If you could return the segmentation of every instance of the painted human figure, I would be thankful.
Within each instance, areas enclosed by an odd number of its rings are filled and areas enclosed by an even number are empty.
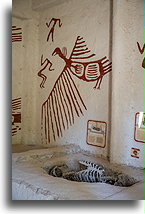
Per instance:
[[[51,34],[52,42],[54,41],[54,29],[56,24],[58,23],[59,27],[63,26],[62,25],[61,20],[60,19],[52,18],[50,22],[48,23],[50,24],[46,23],[46,25],[47,27],[51,29],[50,30],[47,37],[47,42],[49,39]],[[53,23],[51,28],[50,28],[51,23]]]
[[[38,72],[38,76],[42,78],[43,79],[40,85],[41,88],[44,88],[44,84],[45,84],[47,78],[46,75],[45,75],[41,72],[43,72],[43,69],[44,71],[49,64],[49,66],[48,70],[50,71],[55,70],[51,68],[52,66],[52,64],[50,60],[49,61],[47,57],[43,62],[43,55],[42,53],[41,60],[41,65],[42,67],[45,63],[45,66]]]

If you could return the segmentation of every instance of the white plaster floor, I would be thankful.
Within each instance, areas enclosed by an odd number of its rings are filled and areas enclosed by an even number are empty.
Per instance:
[[[92,156],[88,154],[83,154],[78,147],[75,147],[70,145],[70,146],[53,147],[46,149],[42,149],[32,150],[24,152],[12,154],[12,199],[15,200],[143,200],[143,170],[133,168],[125,166],[111,165],[111,167],[128,174],[134,177],[139,180],[139,182],[129,187],[123,187],[115,186],[103,183],[90,183],[69,181],[62,178],[58,178],[50,176],[44,171],[42,167],[50,165],[59,164],[66,162],[70,164],[70,166],[77,165],[77,160],[89,160],[93,161],[97,163],[101,163],[110,167],[110,163],[103,159]]]

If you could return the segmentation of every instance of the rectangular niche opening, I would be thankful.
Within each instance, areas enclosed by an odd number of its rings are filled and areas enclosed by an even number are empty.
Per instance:
[[[106,139],[107,123],[103,121],[101,121],[89,120],[87,124],[87,144],[95,146],[104,148],[106,145]]]
[[[135,120],[134,135],[134,139],[135,141],[144,143],[145,141],[145,135],[144,137],[145,133],[145,113],[143,112],[137,112],[135,115]]]

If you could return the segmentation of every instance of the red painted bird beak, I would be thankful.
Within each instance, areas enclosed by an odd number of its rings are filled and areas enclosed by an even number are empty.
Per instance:
[[[54,50],[52,54],[52,56],[55,56],[57,54],[55,50]]]

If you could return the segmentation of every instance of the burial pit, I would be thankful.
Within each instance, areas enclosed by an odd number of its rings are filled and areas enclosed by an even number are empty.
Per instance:
[[[25,152],[17,153],[13,153],[12,158],[13,162],[12,167],[13,167],[12,172],[13,172],[12,179],[12,196],[13,200],[116,200],[111,198],[113,197],[119,200],[125,200],[130,199],[134,200],[139,197],[131,192],[134,191],[139,187],[141,188],[140,195],[141,198],[143,194],[143,170],[127,166],[112,164],[106,160],[100,157],[98,157],[80,149],[80,147],[72,145],[67,146],[56,146],[45,149],[41,149],[31,150]],[[97,165],[95,166],[103,167],[103,177],[106,177],[101,180],[93,179],[92,180],[91,176],[96,176],[96,171],[90,172],[90,170],[95,170],[89,166],[89,167],[84,164],[90,164],[92,163]],[[81,171],[85,172],[83,176],[78,175]],[[125,194],[122,196],[122,192]]]

